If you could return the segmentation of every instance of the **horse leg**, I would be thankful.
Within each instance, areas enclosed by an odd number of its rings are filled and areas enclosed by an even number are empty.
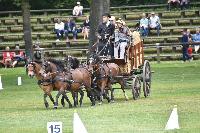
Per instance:
[[[111,102],[114,102],[114,90],[111,86],[111,90],[110,88],[111,92]]]
[[[119,82],[121,86],[121,88],[124,94],[124,96],[127,102],[128,98],[129,99],[127,95],[126,94],[125,89],[124,85],[125,87],[125,82],[122,78]]]
[[[79,102],[80,104],[80,108],[82,106],[82,102],[84,95],[84,94],[83,90],[81,90],[79,91],[80,95],[80,98]]]
[[[105,99],[107,99],[108,103],[110,103],[111,99],[110,101],[108,89],[106,89],[103,95],[104,95]]]
[[[104,90],[102,86],[101,88],[99,101],[99,105],[101,105],[103,101],[103,98]]]
[[[48,95],[53,104],[55,104],[55,102],[51,94]]]
[[[45,92],[44,94],[44,103],[46,108],[50,107],[49,106],[49,105],[46,98],[47,98],[47,94]]]
[[[114,102],[114,89],[112,88],[112,84],[109,84],[108,87],[110,89],[111,93],[111,97],[110,98],[111,102]]]
[[[87,89],[87,95],[89,98],[92,104],[91,105],[91,106],[95,106],[95,99],[93,91],[91,89],[88,91]]]
[[[61,89],[59,92],[58,90],[58,94],[56,96],[56,101],[54,105],[54,109],[57,109],[58,105],[58,100],[60,96],[62,93]]]
[[[69,104],[69,108],[72,108],[72,105],[69,99],[64,91],[62,91],[62,94],[65,99],[68,103]]]
[[[62,96],[61,103],[63,107],[65,107],[65,103],[64,100],[65,100],[64,96]]]
[[[75,93],[76,99],[76,104],[78,107],[78,92]]]
[[[72,92],[72,95],[74,103],[74,107],[76,107],[76,94],[75,93],[77,92]]]

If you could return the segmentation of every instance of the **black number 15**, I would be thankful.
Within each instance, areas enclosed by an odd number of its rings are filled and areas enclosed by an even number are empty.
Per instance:
[[[51,129],[51,133],[60,133],[60,125],[51,125],[49,128]]]

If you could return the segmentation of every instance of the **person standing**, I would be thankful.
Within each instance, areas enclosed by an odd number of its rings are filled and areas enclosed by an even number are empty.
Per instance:
[[[182,39],[181,37],[182,47],[183,61],[186,62],[184,61],[189,60],[188,50],[189,44],[188,45],[189,41],[189,38],[187,32],[187,31],[185,28],[182,33]]]
[[[129,38],[128,37],[129,33],[129,29],[125,26],[124,26],[122,21],[121,20],[117,20],[119,21],[116,21],[117,25],[117,29],[115,31],[115,43],[114,52],[114,56],[116,59],[121,58],[119,59],[124,59],[125,57],[125,49],[129,42]],[[120,52],[118,54],[118,52],[120,48]]]
[[[111,17],[110,14],[106,13],[102,15],[102,19],[103,19],[101,24],[98,25],[97,32],[98,43],[97,46],[97,48],[98,46],[97,51],[100,56],[106,56],[111,55],[110,48],[111,50],[110,46],[111,42],[110,44],[110,40],[114,33],[115,27],[114,25],[110,23],[109,18]]]

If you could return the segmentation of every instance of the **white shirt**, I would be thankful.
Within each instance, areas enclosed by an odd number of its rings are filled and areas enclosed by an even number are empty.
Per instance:
[[[75,6],[73,10],[73,15],[79,15],[79,13],[80,11],[82,15],[83,6]]]
[[[55,23],[55,29],[60,30],[64,30],[64,23],[62,21],[59,25],[59,23]]]
[[[151,28],[155,28],[156,26],[160,24],[160,20],[158,16],[154,16],[153,18],[151,15],[150,20],[150,26]]]
[[[140,27],[148,28],[149,22],[150,21],[146,18],[142,18],[140,21]]]

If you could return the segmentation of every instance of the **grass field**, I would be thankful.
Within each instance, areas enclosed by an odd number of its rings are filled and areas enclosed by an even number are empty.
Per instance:
[[[131,99],[131,91],[127,90],[130,101],[125,101],[121,90],[115,90],[115,94],[116,102],[111,104],[104,101],[103,105],[96,105],[94,108],[90,107],[90,103],[86,97],[84,97],[84,106],[76,109],[78,113],[85,125],[89,133],[166,133],[199,133],[200,131],[200,75],[200,61],[194,61],[189,63],[173,62],[162,62],[161,64],[151,63],[153,71],[156,71],[153,75],[152,94],[149,98],[145,98],[142,94],[140,99],[136,101]],[[3,74],[2,79],[4,90],[0,90],[0,133],[43,133],[47,132],[47,122],[52,121],[63,121],[63,133],[72,133],[72,122],[74,109],[62,108],[61,107],[56,110],[52,109],[53,105],[51,104],[51,108],[47,110],[43,104],[43,93],[38,86],[35,79],[29,79],[27,75],[25,75],[25,68],[20,68],[8,69],[0,68],[0,74]],[[164,131],[165,126],[174,105],[178,106],[179,121],[180,129],[173,131]],[[23,86],[17,86],[17,76],[21,76],[23,81]]]

